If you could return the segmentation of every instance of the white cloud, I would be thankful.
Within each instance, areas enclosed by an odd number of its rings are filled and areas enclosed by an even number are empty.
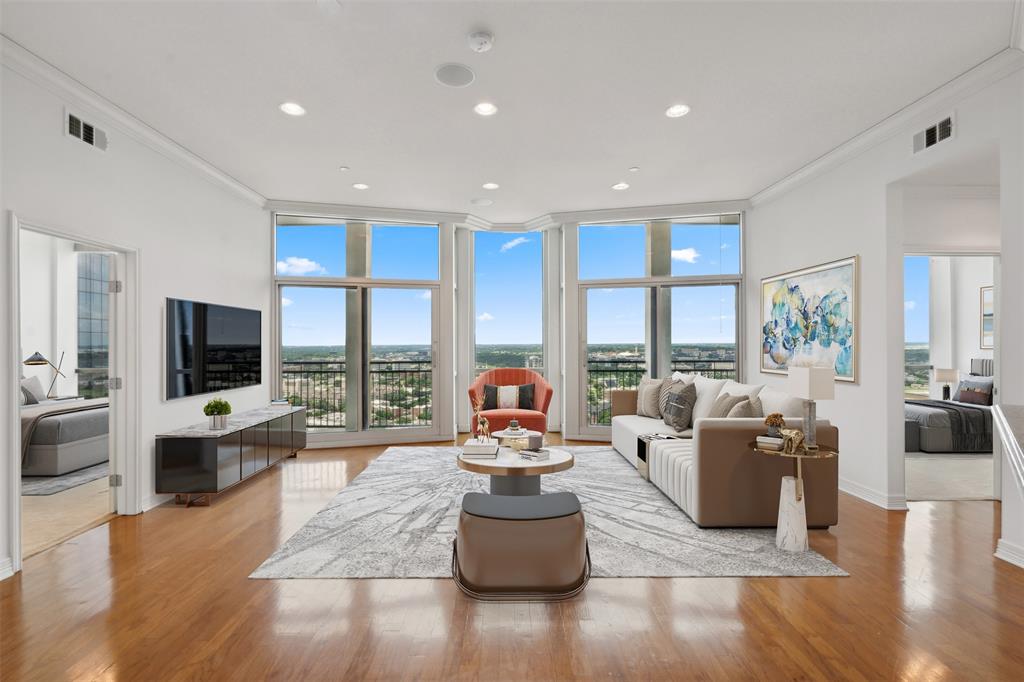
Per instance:
[[[287,307],[293,304],[293,300],[282,296],[281,301],[282,308],[283,307]]]
[[[500,252],[504,253],[505,252],[514,248],[518,246],[529,242],[530,240],[525,237],[517,237],[505,243],[500,247]]]
[[[491,321],[496,318],[488,312],[484,312],[476,317],[480,321]]]
[[[904,304],[905,311],[910,311],[916,309],[916,301],[912,300],[906,300]]]
[[[432,296],[432,292],[428,289],[419,294],[418,297],[423,300],[431,300]]]
[[[306,258],[290,256],[281,261],[277,261],[277,270],[278,274],[289,276],[303,276],[313,274],[325,274],[326,270],[322,265],[315,261]]]
[[[700,255],[696,249],[692,247],[686,247],[686,248],[671,250],[671,256],[672,260],[682,261],[689,263],[695,263]]]
[[[730,248],[730,245],[727,243],[722,243],[720,246],[720,250],[724,250]]]

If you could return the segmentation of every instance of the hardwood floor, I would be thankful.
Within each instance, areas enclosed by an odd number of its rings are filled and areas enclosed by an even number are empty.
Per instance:
[[[248,580],[246,576],[384,449],[365,447],[304,452],[219,498],[208,508],[161,507],[136,517],[120,517],[26,561],[23,573],[0,584],[0,680],[18,680],[509,679],[1007,679],[1024,679],[1024,571],[993,558],[998,508],[992,501],[913,503],[909,514],[887,512],[845,495],[840,499],[840,525],[830,531],[811,531],[811,546],[851,573],[850,578],[779,578],[595,579],[577,600],[553,604],[477,603],[462,595],[450,580]]]
[[[52,495],[42,496],[21,496],[23,557],[29,557],[111,518],[111,501],[109,483],[105,477]]]

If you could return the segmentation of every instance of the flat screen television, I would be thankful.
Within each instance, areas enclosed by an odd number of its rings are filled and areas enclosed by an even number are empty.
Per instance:
[[[166,304],[166,398],[171,399],[261,384],[261,311],[168,298]]]

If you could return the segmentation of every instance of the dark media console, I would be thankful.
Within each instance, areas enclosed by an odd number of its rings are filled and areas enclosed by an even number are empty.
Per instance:
[[[210,495],[218,493],[295,454],[306,446],[306,407],[266,408],[231,415],[226,430],[210,430],[206,423],[156,435],[156,493],[175,494],[177,503],[193,504],[193,498],[209,500]]]

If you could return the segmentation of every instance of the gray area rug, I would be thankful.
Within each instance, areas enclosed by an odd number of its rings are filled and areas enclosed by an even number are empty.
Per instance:
[[[22,476],[21,484],[22,496],[47,496],[62,492],[70,489],[108,476],[108,462],[101,463],[82,469],[57,476]]]
[[[973,500],[990,500],[994,498],[993,459],[992,454],[942,454],[906,453],[905,465],[906,497],[910,501]]]
[[[255,571],[249,578],[449,578],[452,548],[462,495],[469,491],[487,492],[488,477],[463,471],[456,465],[456,447],[390,447]],[[572,491],[580,498],[586,520],[594,577],[781,576],[846,576],[846,572],[815,552],[789,553],[775,548],[775,529],[699,529],[684,513],[613,450],[607,447],[573,447],[575,467],[563,472],[542,477],[542,492]]]

